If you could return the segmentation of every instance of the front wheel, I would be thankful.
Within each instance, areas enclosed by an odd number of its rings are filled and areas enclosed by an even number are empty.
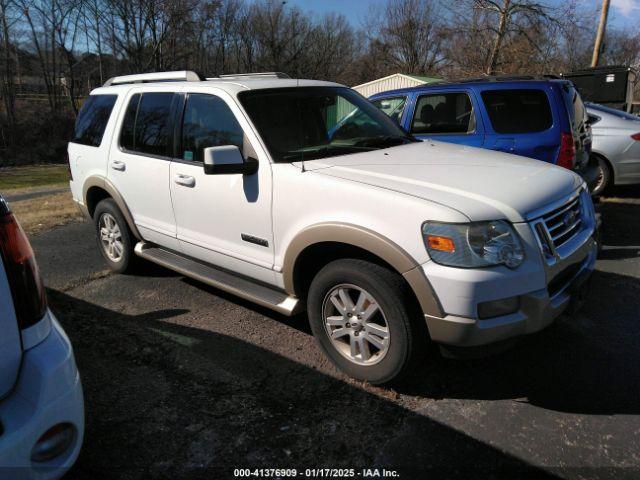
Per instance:
[[[362,260],[346,259],[332,262],[323,268],[312,281],[308,297],[308,309],[311,328],[320,347],[334,364],[351,377],[375,384],[385,384],[400,379],[419,358],[427,339],[426,327],[420,317],[408,287],[400,275],[378,265]]]

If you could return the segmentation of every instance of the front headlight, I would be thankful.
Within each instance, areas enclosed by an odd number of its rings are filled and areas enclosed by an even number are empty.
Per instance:
[[[524,261],[524,251],[518,236],[508,222],[500,220],[499,221],[477,222],[462,224],[453,224],[428,221],[423,224],[422,232],[427,250],[433,261],[440,264],[457,267],[472,268],[491,266],[502,264],[510,268],[517,268]]]

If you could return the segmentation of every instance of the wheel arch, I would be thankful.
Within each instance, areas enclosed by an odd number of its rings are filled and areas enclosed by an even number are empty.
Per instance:
[[[133,217],[123,197],[112,183],[106,178],[97,175],[87,178],[83,187],[83,196],[86,213],[92,219],[96,207],[99,202],[106,198],[112,198],[122,213],[132,233],[137,239],[142,240],[142,237],[134,222]]]
[[[598,158],[601,158],[606,164],[609,169],[609,171],[611,175],[611,182],[610,186],[611,186],[615,185],[616,177],[617,173],[614,165],[608,157],[603,153],[599,151],[593,150],[592,150],[591,154]]]
[[[288,293],[301,298],[305,297],[309,286],[316,273],[328,262],[342,258],[360,258],[380,264],[403,276],[410,287],[423,313],[439,317],[445,316],[433,289],[419,264],[404,250],[394,242],[374,231],[357,225],[331,222],[313,225],[302,230],[290,243],[286,252],[282,270],[285,289]]]

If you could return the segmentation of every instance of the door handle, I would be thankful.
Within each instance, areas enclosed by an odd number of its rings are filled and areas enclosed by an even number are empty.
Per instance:
[[[196,182],[195,177],[186,175],[178,174],[174,176],[174,182],[179,185],[185,186],[191,188],[195,187]]]
[[[511,153],[515,152],[516,144],[514,139],[508,138],[499,138],[495,141],[493,149],[499,151],[507,153]]]
[[[118,161],[113,161],[111,165],[111,168],[118,171],[125,171],[126,167],[126,165],[124,162]]]

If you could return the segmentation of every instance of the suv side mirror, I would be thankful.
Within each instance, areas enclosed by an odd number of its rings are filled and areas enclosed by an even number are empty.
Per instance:
[[[208,175],[223,174],[235,174],[250,175],[257,172],[259,163],[256,159],[250,157],[245,160],[239,148],[234,145],[210,147],[204,149],[203,153],[204,167],[204,173]]]

